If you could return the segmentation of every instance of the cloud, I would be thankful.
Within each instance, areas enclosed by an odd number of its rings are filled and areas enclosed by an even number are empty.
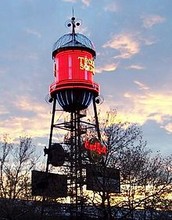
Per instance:
[[[111,3],[105,6],[104,10],[107,11],[113,12],[117,12],[118,11],[118,7],[116,3],[114,2]]]
[[[155,25],[163,23],[165,20],[165,18],[161,16],[157,15],[150,15],[142,17],[143,20],[143,24],[145,28],[151,28]]]
[[[26,134],[33,137],[38,137],[47,136],[47,135],[49,132],[49,123],[48,125],[49,119],[45,120],[45,118],[41,116],[37,115],[37,117],[28,117],[20,116],[10,117],[4,121],[2,123],[2,121],[0,122],[1,130],[1,134],[9,134],[12,139],[14,139],[20,136],[25,136]]]
[[[103,112],[107,111],[108,108],[112,108],[117,110],[117,114],[119,121],[124,122],[139,123],[137,124],[143,125],[149,121],[153,121],[157,123],[165,132],[171,135],[172,135],[172,110],[171,112],[172,106],[172,92],[170,91],[152,91],[150,87],[143,83],[135,80],[134,83],[138,86],[139,92],[138,91],[132,92],[125,92],[120,99],[116,98],[116,94],[106,97],[104,102],[101,106],[101,111],[103,108]]]
[[[172,133],[172,122],[170,123],[169,123],[164,126],[163,127],[170,133]]]
[[[90,5],[91,1],[92,0],[81,0],[82,3],[88,7]],[[77,0],[62,0],[65,2],[75,3],[79,1]]]
[[[8,114],[9,112],[4,105],[0,105],[0,116],[5,115],[3,114]]]
[[[131,119],[132,120],[137,119],[137,122],[144,123],[148,120],[153,120],[162,125],[166,130],[171,131],[172,115],[171,108],[172,110],[172,94],[163,92],[159,93],[160,92],[153,92],[144,85],[140,83],[136,82],[135,82],[141,88],[142,88],[143,92],[142,94],[130,93],[125,93],[124,96],[129,107],[128,110],[129,112],[129,108],[131,109],[131,113],[128,114]],[[166,117],[171,119],[168,123]]]
[[[104,71],[109,72],[115,71],[116,70],[118,65],[114,63],[110,63],[112,64],[106,64],[102,66],[96,68],[96,73],[100,73]]]
[[[63,0],[64,2],[68,2],[75,3],[78,1],[76,0]]]
[[[25,30],[27,34],[30,34],[35,36],[39,38],[41,38],[41,34],[37,31],[29,28],[26,28]]]
[[[9,134],[11,139],[15,140],[17,138],[21,136],[26,136],[26,135],[31,137],[34,139],[40,138],[47,139],[49,135],[50,129],[50,123],[52,115],[51,110],[52,110],[52,106],[45,103],[41,103],[34,99],[34,98],[26,96],[19,96],[15,98],[15,100],[10,103],[9,107],[5,108],[4,108],[0,104],[0,121],[1,135],[5,134]],[[64,122],[64,118],[66,118],[66,113],[62,112],[58,113],[60,114],[56,114],[55,121],[58,122]],[[58,129],[58,133],[54,131],[54,135],[53,139],[58,138],[63,138],[65,131],[61,129]],[[8,114],[4,116],[3,114]]]
[[[165,129],[169,134],[172,133],[172,113],[171,115],[167,114],[165,115],[163,115],[161,119],[162,122],[163,120],[163,125],[162,123],[161,128]]]
[[[155,37],[151,37],[147,38],[149,37],[145,38],[141,37],[140,40],[143,41],[146,46],[150,46],[156,43],[158,43],[156,42],[159,40],[155,39]]]
[[[13,104],[16,108],[21,110],[24,111],[29,111],[36,112],[37,114],[41,114],[39,113],[44,112],[44,110],[45,106],[41,105],[34,100],[33,101],[30,97],[26,96],[21,96],[17,98],[17,102],[16,100]]]
[[[1,134],[10,134],[11,138],[15,138],[26,134],[33,137],[41,137],[47,135],[49,132],[49,124],[51,115],[50,114],[49,106],[45,104],[38,103],[37,101],[25,96],[21,96],[21,97],[16,98],[14,102],[11,102],[10,107],[6,107],[6,109],[1,108],[1,121],[0,119]],[[3,113],[8,113],[8,117],[3,118],[2,112]]]
[[[140,90],[149,90],[149,87],[142,83],[138,81],[134,81],[135,84],[138,85]]]
[[[88,7],[90,5],[91,1],[92,0],[82,0],[82,3]]]
[[[143,66],[139,65],[131,65],[126,68],[128,69],[141,70],[145,69]]]
[[[119,51],[120,55],[114,57],[114,58],[118,58],[127,59],[138,53],[139,53],[140,49],[140,45],[139,45],[138,41],[135,40],[134,37],[129,34],[120,34],[116,36],[113,36],[111,40],[110,40],[102,46],[105,48],[110,48],[115,49]]]

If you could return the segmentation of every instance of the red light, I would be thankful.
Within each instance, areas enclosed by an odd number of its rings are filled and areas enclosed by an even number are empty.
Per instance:
[[[84,144],[85,149],[98,153],[100,155],[105,154],[103,155],[107,154],[107,148],[103,145],[102,145],[98,139],[95,138],[91,138],[93,139],[87,140],[85,141]]]

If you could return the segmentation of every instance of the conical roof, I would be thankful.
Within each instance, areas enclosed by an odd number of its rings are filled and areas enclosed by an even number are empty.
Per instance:
[[[85,48],[87,50],[91,51],[94,56],[95,56],[95,49],[93,44],[85,35],[77,33],[68,33],[70,34],[66,34],[59,38],[55,43],[53,47],[53,56],[56,52],[57,53],[60,51],[73,48],[74,49],[80,48]]]

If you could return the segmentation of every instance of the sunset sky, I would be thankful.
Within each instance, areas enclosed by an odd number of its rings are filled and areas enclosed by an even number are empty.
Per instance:
[[[45,98],[48,94],[49,86],[53,81],[53,63],[51,54],[53,45],[58,38],[71,31],[66,27],[65,23],[71,18],[73,9],[76,18],[81,21],[81,25],[76,31],[85,35],[94,42],[97,54],[96,61],[96,70],[95,81],[100,84],[101,90],[101,95],[105,98],[100,110],[107,110],[116,109],[119,119],[125,121],[139,123],[143,131],[144,139],[148,142],[147,146],[154,151],[160,151],[163,155],[168,155],[172,153],[172,12],[172,0],[148,0],[144,1],[132,0],[50,0],[46,1],[40,0],[1,0],[0,3],[0,46],[0,91],[1,95],[0,102],[0,135],[9,134],[12,138],[16,138],[22,135],[28,135],[32,137],[34,142],[38,147],[46,146],[50,127],[51,105],[46,103]]]

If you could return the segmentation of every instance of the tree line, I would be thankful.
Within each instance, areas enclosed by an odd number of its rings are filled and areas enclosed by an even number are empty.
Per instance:
[[[86,203],[96,208],[101,213],[102,219],[112,220],[113,219],[140,219],[147,220],[160,219],[157,215],[157,210],[162,211],[161,218],[167,220],[172,208],[172,155],[167,156],[163,156],[159,153],[156,154],[149,149],[146,142],[143,137],[141,129],[137,124],[132,124],[125,122],[109,123],[109,117],[101,125],[102,143],[107,149],[107,153],[104,157],[102,165],[104,168],[120,169],[120,193],[112,193],[109,190],[97,192],[97,191],[90,193],[86,192],[84,193]],[[32,201],[41,199],[33,197],[31,193],[31,172],[35,167],[39,160],[39,155],[36,154],[36,147],[34,146],[30,137],[21,137],[17,144],[9,142],[9,135],[3,135],[3,139],[0,144],[0,199],[4,201],[0,203],[0,215],[5,216],[6,219],[21,219],[16,216],[20,216],[29,210],[24,209],[16,213],[16,207],[9,203],[17,200]],[[139,211],[136,218],[136,210],[142,210],[140,218],[139,217]]]

